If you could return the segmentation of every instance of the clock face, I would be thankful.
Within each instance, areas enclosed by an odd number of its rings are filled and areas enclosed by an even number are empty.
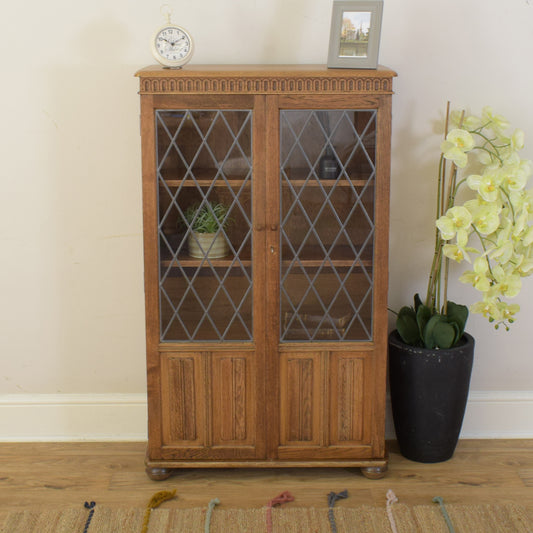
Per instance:
[[[188,62],[192,56],[193,48],[192,38],[184,29],[177,26],[169,25],[158,30],[155,35],[152,44],[152,50],[155,58],[163,65],[173,67],[181,66]]]

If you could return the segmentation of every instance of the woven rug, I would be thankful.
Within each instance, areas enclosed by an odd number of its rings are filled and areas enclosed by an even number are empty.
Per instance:
[[[143,530],[149,533],[239,533],[260,533],[270,531],[274,533],[364,533],[394,533],[386,508],[364,506],[353,508],[337,506],[334,510],[334,524],[331,523],[331,515],[328,508],[275,508],[271,510],[271,527],[267,525],[267,509],[225,509],[218,506],[210,516],[210,523],[206,526],[207,508],[194,509],[158,508],[151,512],[148,527]],[[446,508],[453,529],[448,525],[438,505],[426,506],[410,506],[395,503],[391,510],[397,533],[497,533],[533,533],[532,519],[523,507],[514,504],[465,506],[448,504]],[[83,508],[73,509],[13,512],[8,515],[1,533],[141,533],[143,529],[144,508],[112,508],[96,505],[88,527],[87,522],[89,511]]]

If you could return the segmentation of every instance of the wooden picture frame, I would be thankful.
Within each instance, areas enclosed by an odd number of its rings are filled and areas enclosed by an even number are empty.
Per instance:
[[[340,0],[333,2],[330,39],[328,58],[328,68],[356,68],[377,69],[383,7],[383,0]]]

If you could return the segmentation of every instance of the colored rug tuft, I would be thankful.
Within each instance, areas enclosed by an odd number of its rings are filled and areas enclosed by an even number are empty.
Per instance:
[[[10,512],[0,532],[5,533],[140,533],[147,525],[147,533],[234,533],[266,533],[270,526],[273,533],[332,533],[332,515],[337,533],[389,533],[394,531],[402,533],[533,533],[533,523],[527,509],[515,504],[463,506],[450,504],[446,506],[446,518],[439,505],[409,506],[398,503],[392,506],[375,507],[365,506],[350,508],[341,506],[325,508],[267,507],[256,509],[225,509],[221,506],[206,508],[185,509],[164,507],[151,509],[149,523],[146,519],[146,508],[113,508],[97,505],[72,509]]]

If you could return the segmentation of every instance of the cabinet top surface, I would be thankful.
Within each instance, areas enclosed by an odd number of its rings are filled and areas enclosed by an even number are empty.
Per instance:
[[[324,65],[188,65],[181,69],[170,69],[152,65],[139,70],[135,75],[140,78],[140,94],[203,94],[207,93],[232,94],[280,94],[293,93],[308,94],[317,93],[328,94],[341,93],[392,94],[392,80],[397,74],[387,67],[380,66],[376,69],[332,69]]]
[[[188,65],[179,69],[166,68],[158,65],[151,65],[139,70],[135,75],[142,78],[147,76],[166,77],[180,77],[208,75],[212,76],[223,75],[231,75],[236,77],[261,75],[268,76],[299,76],[307,74],[321,76],[346,77],[394,77],[397,73],[386,67],[381,65],[376,69],[359,69],[329,68],[325,65],[286,64],[254,65],[226,64],[228,65]]]

